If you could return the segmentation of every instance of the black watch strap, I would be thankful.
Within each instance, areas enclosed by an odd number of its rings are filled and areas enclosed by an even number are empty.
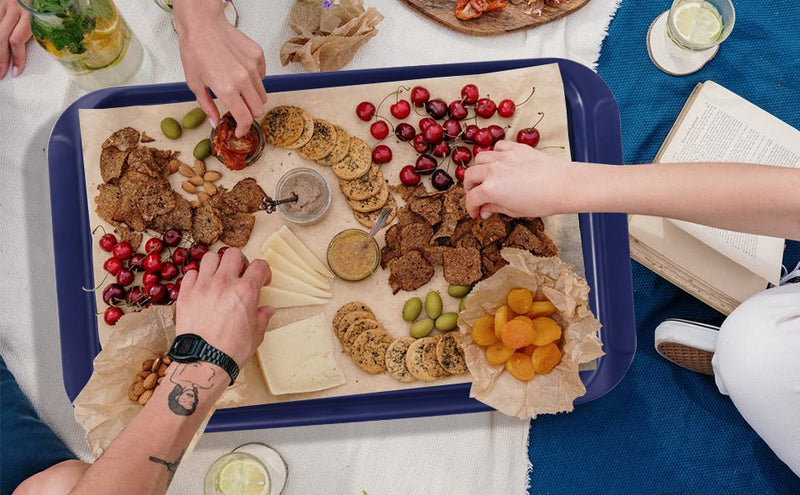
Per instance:
[[[231,379],[230,384],[232,386],[239,374],[239,367],[235,361],[227,354],[208,343],[201,337],[195,334],[184,334],[177,336],[167,355],[175,361],[182,362],[204,361],[218,366],[227,372]]]

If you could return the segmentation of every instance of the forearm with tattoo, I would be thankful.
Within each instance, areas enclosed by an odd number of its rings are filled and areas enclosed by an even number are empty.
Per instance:
[[[178,458],[174,462],[170,462],[153,456],[149,456],[148,460],[155,463],[164,465],[168,472],[168,476],[167,485],[169,486],[185,453],[185,450],[183,450]]]

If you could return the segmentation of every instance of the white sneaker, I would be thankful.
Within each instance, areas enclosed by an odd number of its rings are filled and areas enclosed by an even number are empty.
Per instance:
[[[690,370],[708,375],[714,375],[711,361],[715,351],[719,328],[711,325],[680,319],[667,319],[656,327],[655,334],[655,347],[658,353],[673,363]]]

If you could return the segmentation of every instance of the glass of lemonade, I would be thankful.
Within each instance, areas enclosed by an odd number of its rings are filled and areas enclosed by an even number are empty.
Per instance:
[[[119,12],[113,0],[18,0],[19,4],[31,14],[30,19],[32,32],[38,44],[57,60],[74,79],[78,85],[87,90],[95,90],[105,87],[126,84],[144,84],[152,81],[152,61]]]
[[[288,475],[288,468],[280,454],[271,447],[261,443],[255,442],[242,445],[217,459],[208,470],[204,482],[204,495],[278,495],[283,491]]]
[[[648,33],[648,51],[653,62],[662,71],[675,75],[682,75],[696,72],[715,56],[721,43],[731,34],[735,21],[735,11],[731,0],[674,0],[670,9],[662,14],[653,22]]]

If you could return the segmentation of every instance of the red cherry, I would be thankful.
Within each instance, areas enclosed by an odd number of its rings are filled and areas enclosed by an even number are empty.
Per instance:
[[[491,118],[494,114],[496,110],[496,105],[492,99],[488,98],[482,98],[477,101],[475,109],[477,115],[481,117],[486,119]]]
[[[189,256],[191,259],[199,262],[203,257],[209,250],[208,246],[204,244],[196,242],[190,246],[189,251]]]
[[[446,141],[442,141],[433,147],[432,154],[436,156],[441,158],[445,157],[450,154],[451,149],[449,145]]]
[[[160,258],[160,253],[152,253],[145,256],[144,260],[142,262],[142,266],[146,273],[156,273],[160,271],[162,267],[162,262]]]
[[[163,233],[162,239],[167,246],[172,247],[177,246],[181,242],[182,238],[182,233],[177,229],[170,229]]]
[[[436,123],[432,118],[428,117],[423,117],[425,118],[420,119],[418,126],[421,131],[423,132],[430,126]]]
[[[517,142],[528,145],[534,148],[537,146],[540,140],[540,134],[538,130],[534,126],[529,128],[525,128],[518,131],[516,138]]]
[[[191,260],[181,267],[181,271],[184,275],[190,271],[197,270],[199,269],[199,265],[197,261],[193,260]]]
[[[155,238],[149,238],[145,245],[145,252],[149,254],[152,253],[160,254],[164,248],[164,243],[161,239]]]
[[[431,178],[431,183],[435,189],[442,191],[449,189],[453,184],[454,182],[452,178],[446,171],[442,169],[437,169],[433,174]]]
[[[449,104],[448,111],[451,118],[457,120],[461,120],[467,117],[468,113],[467,109],[464,104],[461,100],[455,100]]]
[[[129,242],[123,241],[116,244],[112,249],[112,253],[114,257],[122,261],[126,260],[132,256],[133,250]]]
[[[123,263],[118,259],[114,257],[110,257],[104,262],[103,267],[106,271],[112,275],[117,275],[123,267]]]
[[[175,249],[172,253],[171,258],[172,262],[177,265],[182,265],[186,263],[189,256],[187,248],[180,247]]]
[[[374,115],[376,110],[375,105],[367,101],[363,101],[357,105],[356,110],[356,114],[360,120],[367,122],[372,119]]]
[[[493,150],[493,146],[492,145],[486,146],[481,146],[477,144],[475,144],[472,151],[473,153],[473,157],[476,157],[480,152]]]
[[[475,136],[474,140],[476,145],[483,146],[489,146],[493,144],[493,138],[491,132],[487,128],[483,128],[478,131]]]
[[[426,111],[430,117],[437,120],[442,118],[446,115],[448,110],[448,106],[446,102],[440,98],[436,98],[428,101],[425,105]]]
[[[428,151],[430,145],[426,140],[423,134],[417,134],[413,139],[411,143],[413,147],[417,153],[424,153]]]
[[[401,183],[407,186],[413,186],[419,183],[422,178],[412,165],[406,165],[400,170],[399,176]]]
[[[409,116],[411,109],[408,100],[400,99],[394,104],[390,106],[390,112],[395,118],[399,119],[403,119]]]
[[[479,90],[475,84],[466,84],[461,90],[462,101],[467,105],[475,104],[479,97]]]
[[[179,277],[175,280],[175,286],[177,287],[181,287],[183,279],[183,276]]]
[[[107,286],[103,291],[102,296],[104,302],[109,305],[120,302],[125,299],[125,289],[120,285],[116,283],[112,283]]]
[[[411,89],[410,98],[413,104],[417,107],[421,107],[429,100],[430,96],[430,92],[425,88],[421,86],[416,86]]]
[[[388,146],[384,145],[378,145],[373,149],[372,154],[372,159],[374,163],[381,164],[388,163],[392,158],[392,151]]]
[[[388,136],[389,132],[389,127],[387,123],[383,120],[379,120],[370,124],[370,133],[375,139],[379,140],[383,140]]]
[[[505,100],[501,100],[497,106],[497,113],[502,117],[506,118],[510,118],[515,112],[516,105],[512,100],[508,99],[503,99]]]
[[[168,296],[170,301],[177,301],[180,291],[180,287],[178,286],[173,286],[172,288],[168,289]]]
[[[420,154],[416,160],[414,168],[417,173],[422,174],[426,174],[431,173],[438,167],[438,162],[434,158],[429,155],[425,154]]]
[[[462,131],[461,124],[457,120],[453,119],[447,119],[442,125],[444,132],[444,140],[450,141],[454,139],[460,135]]]
[[[113,248],[117,243],[117,239],[115,235],[111,233],[105,233],[99,240],[99,244],[100,248],[107,252],[111,252]]]
[[[179,271],[178,267],[174,263],[168,262],[162,265],[160,272],[161,278],[164,280],[170,280],[174,278],[178,275]]]
[[[433,124],[426,128],[423,132],[424,137],[428,143],[435,145],[439,143],[443,140],[444,135],[444,131],[441,125],[437,124]]]
[[[474,143],[475,136],[480,129],[477,125],[473,124],[469,124],[465,129],[462,135],[463,140],[468,143]]]
[[[410,141],[415,137],[416,133],[414,127],[410,124],[404,122],[397,125],[395,132],[396,136],[402,141]]]
[[[494,124],[491,125],[486,128],[492,136],[493,144],[500,140],[505,139],[505,130],[501,126]]]
[[[151,285],[160,282],[161,278],[160,277],[160,271],[158,272],[148,272],[144,273],[142,277],[142,281],[143,285]]]
[[[149,285],[145,285],[144,290],[144,294],[153,302],[157,304],[163,301],[167,295],[167,291],[165,286],[160,283],[156,283]]]
[[[141,303],[144,298],[143,290],[141,286],[134,286],[129,289],[125,296],[125,301],[130,305],[137,304]]]
[[[460,182],[463,182],[465,177],[465,172],[467,167],[463,165],[458,165],[455,170],[455,175],[456,179]]]
[[[134,275],[132,271],[128,269],[123,268],[117,273],[116,278],[117,283],[123,286],[130,285],[134,280]]]
[[[114,326],[124,314],[120,308],[116,307],[108,307],[105,311],[103,316],[105,323],[111,326]]]
[[[145,256],[143,253],[137,253],[139,252],[133,254],[128,262],[129,267],[131,271],[142,271],[142,262]]]
[[[465,165],[469,163],[472,158],[472,154],[470,150],[466,147],[462,146],[456,146],[452,152],[451,158],[455,164],[460,165]]]

